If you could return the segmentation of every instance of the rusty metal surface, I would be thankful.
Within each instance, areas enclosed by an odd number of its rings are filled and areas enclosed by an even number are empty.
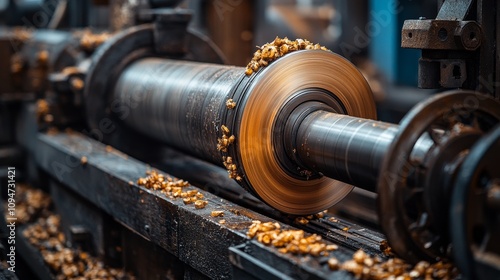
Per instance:
[[[420,19],[418,20],[405,20],[402,30],[402,42],[401,46],[404,48],[430,49],[439,50],[476,50],[481,44],[482,33],[481,28],[475,21],[435,20],[430,20]]]
[[[461,88],[467,79],[466,61],[461,59],[428,59],[422,57],[419,61],[419,75],[418,86],[421,88]]]
[[[500,96],[500,89],[497,85],[500,80],[498,65],[499,58],[498,54],[499,46],[498,41],[500,16],[498,12],[500,8],[500,2],[493,0],[480,0],[476,1],[466,0],[449,0],[440,2],[440,9],[436,19],[406,20],[402,29],[401,45],[405,48],[412,48],[423,49],[421,61],[419,67],[419,87],[426,88],[461,88],[475,90],[489,94],[497,98]],[[445,60],[461,60],[459,69],[465,68],[466,78],[462,76],[454,80],[455,73],[438,70],[439,64],[449,63]]]

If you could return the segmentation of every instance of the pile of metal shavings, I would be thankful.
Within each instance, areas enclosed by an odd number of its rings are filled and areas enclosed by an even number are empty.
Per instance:
[[[94,50],[102,44],[112,36],[113,35],[107,32],[97,33],[92,32],[90,29],[86,29],[80,32],[76,32],[75,35],[80,38],[80,48],[86,51],[92,51]]]
[[[322,240],[322,237],[316,234],[308,234],[301,230],[291,230],[281,229],[280,223],[274,222],[268,222],[262,223],[261,221],[255,220],[247,231],[247,236],[253,239],[254,237],[261,243],[269,246],[271,245],[277,248],[282,253],[287,253],[307,255],[318,256],[327,256],[329,252],[338,249],[338,246],[334,244],[328,244]]]
[[[32,38],[32,34],[33,34],[28,28],[22,27],[13,27],[13,35],[11,43],[13,47],[14,46],[20,47],[22,44]],[[15,75],[20,73],[24,68],[24,60],[20,53],[15,53],[11,58],[10,64],[11,66],[11,73]]]
[[[236,139],[234,135],[230,135],[230,131],[228,127],[224,125],[222,125],[221,127],[222,135],[223,133],[222,138],[218,138],[217,141],[218,141],[217,148],[218,151],[227,152],[227,148],[232,144],[233,144]]]
[[[221,129],[222,133],[222,137],[217,139],[218,143],[217,146],[217,150],[227,154],[228,151],[228,147],[236,142],[236,137],[230,133],[230,131],[228,127],[222,124]],[[229,156],[223,156],[222,158],[224,167],[225,167],[228,173],[228,177],[231,179],[234,179],[241,182],[242,178],[237,171],[237,165],[233,162],[233,158]],[[231,101],[232,103],[232,99],[229,99],[228,102]]]
[[[140,178],[137,180],[137,184],[153,190],[158,190],[165,195],[171,199],[183,198],[184,204],[193,204],[196,209],[200,209],[205,208],[209,201],[203,200],[204,195],[197,190],[193,189],[189,190],[186,190],[187,187],[191,186],[188,182],[183,180],[170,177],[160,173],[156,170],[146,172],[147,176],[144,178]]]
[[[458,270],[450,263],[442,261],[432,264],[423,260],[415,265],[408,264],[403,260],[395,257],[386,240],[383,240],[380,245],[381,250],[389,259],[383,259],[377,256],[373,257],[368,254],[361,249],[357,251],[353,254],[352,259],[342,262],[334,257],[328,258],[327,264],[330,269],[334,271],[339,270],[344,270],[354,275],[356,279],[370,280],[387,279],[398,280],[421,279],[429,280],[434,279],[457,279],[459,275]],[[291,253],[296,255],[329,256],[329,252],[338,249],[338,246],[334,244],[329,245],[322,241],[322,237],[315,234],[309,234],[301,230],[283,230],[279,223],[268,222],[264,223],[260,221],[254,221],[246,233],[249,238],[256,238],[259,243],[278,248],[281,253]],[[311,220],[325,217],[326,210],[316,214],[303,217],[297,217],[294,221],[295,223],[306,224]],[[329,217],[330,222],[339,222],[333,217]]]
[[[234,109],[236,106],[236,102],[231,98],[227,100],[226,103],[226,108],[229,109]]]
[[[40,217],[48,215],[51,204],[51,200],[49,196],[45,193],[39,189],[35,189],[23,184],[18,184],[16,187],[16,202],[15,213],[10,214],[8,207],[8,203],[3,203],[4,209],[4,213],[6,218],[10,218],[15,215],[17,219],[16,222],[19,224],[25,224],[34,221]]]
[[[391,247],[389,245],[387,240],[382,240],[380,243],[380,247],[379,247],[381,251],[382,251],[384,255],[389,257],[393,257],[395,256],[393,251]]]
[[[246,67],[245,74],[248,76],[257,71],[259,68],[268,66],[272,62],[277,59],[291,52],[301,50],[318,50],[331,51],[325,47],[318,44],[314,44],[307,40],[301,39],[297,39],[293,41],[289,40],[287,37],[283,38],[276,37],[271,43],[267,43],[259,47],[257,45],[258,50],[254,54],[252,59]]]
[[[328,265],[331,270],[345,270],[351,273],[358,279],[372,280],[385,279],[401,280],[418,279],[423,279],[427,280],[436,279],[456,279],[459,275],[458,270],[452,264],[443,262],[442,261],[432,264],[425,261],[421,261],[413,266],[398,258],[391,258],[384,261],[378,257],[372,257],[360,249],[353,254],[352,259],[341,263],[335,258],[328,259]]]
[[[212,211],[210,215],[212,216],[210,217],[216,218],[220,217],[224,217],[224,211],[222,210],[216,210]],[[226,222],[226,220],[224,219],[219,219],[218,222],[220,224],[225,224]]]
[[[85,252],[65,246],[65,236],[60,230],[60,216],[52,214],[45,218],[39,218],[36,223],[26,228],[23,232],[23,236],[34,246],[40,251],[43,258],[50,268],[56,279],[135,279],[135,277],[121,269],[111,268],[106,267],[102,262]]]
[[[304,216],[300,216],[295,218],[294,221],[295,223],[304,225],[309,223],[310,220],[316,219],[320,219],[325,217],[325,215],[328,211],[329,210],[324,210],[320,212],[312,215]]]

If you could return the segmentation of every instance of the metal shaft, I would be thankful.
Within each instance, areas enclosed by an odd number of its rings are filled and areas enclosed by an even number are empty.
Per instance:
[[[399,125],[372,120],[360,118],[319,110],[308,114],[301,123],[297,131],[295,142],[297,146],[297,156],[302,164],[326,176],[375,192],[382,162],[399,129]],[[429,137],[424,136],[417,142],[411,155],[413,157],[424,157],[432,146],[433,142]]]
[[[304,119],[299,127],[296,140],[298,157],[302,164],[326,176],[358,186],[374,192],[379,174],[379,169],[385,154],[398,130],[397,125],[343,115],[319,110],[310,114]]]

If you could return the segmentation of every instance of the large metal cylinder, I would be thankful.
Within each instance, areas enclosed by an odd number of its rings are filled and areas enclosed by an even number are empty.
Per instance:
[[[253,165],[264,165],[276,157],[288,167],[270,164],[272,176],[289,176],[298,180],[295,184],[302,185],[302,191],[307,184],[324,184],[316,177],[308,177],[307,173],[294,172],[294,164],[334,179],[375,192],[381,163],[398,130],[399,126],[335,113],[339,112],[348,113],[352,108],[346,110],[344,106],[353,105],[331,96],[333,91],[325,89],[323,77],[303,90],[297,86],[288,86],[285,92],[281,92],[283,83],[279,83],[284,60],[276,62],[275,69],[266,69],[254,79],[244,76],[244,68],[156,58],[144,58],[134,62],[125,68],[118,78],[113,91],[113,99],[122,104],[129,104],[130,111],[125,116],[121,116],[125,124],[137,131],[197,157],[222,166],[224,158],[231,156],[238,169],[238,173],[243,179],[242,184],[252,190],[259,185],[256,191],[261,197],[269,184],[258,180],[260,172],[253,172]],[[270,134],[278,137],[270,142],[259,142],[267,137],[247,139],[241,130],[245,119],[246,126],[256,124],[261,117],[253,114],[268,114],[257,110],[270,102],[278,116],[261,120],[262,129],[271,129]],[[236,152],[228,154],[217,149],[218,140],[222,136],[221,126],[227,124],[236,136]],[[269,87],[263,94],[271,97],[259,103],[247,101],[254,94],[258,85],[265,85]],[[332,183],[330,194],[339,193],[338,198],[343,197],[349,190],[346,185]],[[270,150],[272,154],[266,157],[247,155],[248,148]],[[226,101],[235,96],[235,91],[240,94],[238,106],[234,111],[226,107]],[[299,54],[296,58],[320,59],[323,52]],[[299,187],[277,180],[285,193],[289,190],[299,191]],[[234,114],[236,122],[228,124],[227,114]],[[241,112],[253,112],[245,117],[238,117]],[[300,63],[293,59],[289,56],[290,63]],[[290,150],[296,150],[296,155],[290,154]],[[291,166],[285,163],[291,157]],[[272,85],[269,79],[278,83]],[[326,203],[315,208],[325,207]],[[271,199],[264,197],[265,202]],[[315,104],[312,108],[307,104]],[[345,63],[339,60],[335,63]],[[284,208],[289,212],[295,211]]]
[[[129,104],[131,109],[128,115],[124,117],[124,122],[136,130],[176,148],[216,164],[222,165],[221,156],[217,148],[217,140],[220,136],[222,113],[231,92],[243,74],[243,68],[236,67],[154,58],[144,58],[127,67],[120,76],[114,90],[114,98],[122,104]],[[297,158],[301,165],[334,179],[354,185],[375,193],[381,163],[398,130],[398,125],[354,117],[321,110],[317,110],[304,117],[300,124],[290,136],[284,135],[283,138],[292,140],[291,136],[295,135],[294,142],[296,146]],[[415,150],[425,154],[431,145],[425,141],[416,145]]]
[[[165,143],[169,145],[216,164],[222,165],[220,153],[217,149],[217,139],[220,135],[221,118],[220,113],[225,107],[229,92],[244,72],[243,68],[154,58],[146,58],[135,62],[126,68],[120,76],[114,90],[114,98],[124,104],[129,104],[131,109],[129,114],[124,117],[124,122],[136,130]]]
[[[221,115],[231,91],[243,74],[244,69],[237,67],[153,58],[146,58],[135,62],[126,68],[120,76],[114,89],[114,98],[122,104],[129,104],[131,109],[128,115],[123,118],[125,123],[136,130],[176,148],[216,164],[222,165],[220,153],[217,149],[217,138],[220,137]],[[326,176],[375,192],[381,162],[398,129],[396,125],[319,110],[307,115],[292,135],[296,135],[297,157],[301,164]]]

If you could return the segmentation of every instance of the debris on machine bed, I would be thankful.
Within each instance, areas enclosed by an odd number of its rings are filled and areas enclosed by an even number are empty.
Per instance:
[[[18,200],[16,204],[16,222],[20,225],[27,225],[22,232],[22,236],[41,253],[41,257],[51,270],[56,279],[89,279],[94,279],[98,278],[105,279],[135,279],[135,277],[121,269],[106,267],[101,261],[85,252],[80,250],[73,249],[67,246],[65,236],[60,229],[60,216],[54,214],[50,211],[51,205],[51,197],[39,189],[35,189],[21,184],[16,187]],[[9,217],[9,212],[5,212],[7,217]]]
[[[25,224],[34,221],[41,216],[46,215],[47,212],[51,203],[50,197],[42,191],[38,189],[34,189],[23,184],[19,184],[16,189],[16,204],[15,213],[11,213],[7,207],[9,205],[6,203],[3,204],[4,208],[4,213],[6,213],[6,218],[16,216],[16,222],[20,224]]]
[[[155,190],[159,190],[168,197],[172,199],[179,198],[183,199],[184,204],[194,204],[196,209],[203,209],[208,203],[208,201],[204,200],[203,201],[204,195],[196,190],[185,190],[183,189],[191,185],[188,182],[181,179],[172,178],[172,177],[159,173],[155,170],[145,172],[149,175],[144,178],[140,178],[137,180],[137,184],[146,188]]]
[[[40,251],[44,260],[56,277],[56,279],[81,279],[80,277],[87,279],[105,278],[110,279],[136,279],[121,269],[105,267],[103,263],[85,252],[70,248],[65,245],[66,241],[64,234],[59,230],[60,222],[60,216],[52,214],[45,218],[41,218],[35,223],[27,227],[23,232],[23,236],[34,246]]]
[[[458,271],[452,264],[441,261],[433,264],[425,261],[420,261],[414,266],[405,262],[404,260],[397,258],[390,258],[387,260],[383,260],[377,256],[373,257],[366,253],[361,249],[352,254],[352,259],[341,263],[335,258],[329,258],[328,263],[331,270],[345,270],[353,274],[358,279],[395,279],[399,280],[416,279],[456,279],[459,275]]]
[[[297,39],[293,41],[289,40],[287,37],[283,38],[276,37],[273,42],[264,44],[255,52],[253,57],[246,67],[245,74],[248,76],[257,71],[260,67],[264,67],[276,59],[283,56],[288,53],[299,50],[318,50],[331,51],[325,47],[318,44],[314,44],[307,40],[301,39]]]
[[[103,278],[110,279],[135,279],[132,275],[128,274],[124,270],[115,268],[108,268],[100,261],[85,252],[67,247],[65,236],[60,230],[60,216],[51,213],[48,217],[39,218],[37,222],[27,227],[23,232],[23,236],[34,246],[40,251],[44,260],[56,277],[56,279],[82,279],[80,278],[89,279]]]
[[[280,223],[264,222],[255,220],[249,228],[247,232],[248,237],[256,240],[264,245],[277,247],[280,253],[290,253],[296,255],[309,255],[315,257],[328,257],[327,264],[330,270],[344,270],[350,272],[356,279],[392,279],[396,280],[419,279],[456,279],[459,275],[458,270],[450,263],[442,261],[432,264],[425,261],[421,261],[414,265],[409,264],[393,255],[390,248],[385,240],[381,242],[380,249],[387,258],[377,256],[373,256],[361,249],[354,252],[351,259],[343,261],[331,256],[330,252],[338,249],[339,245],[326,243],[323,239],[321,235],[308,233],[303,230],[288,230],[282,229]],[[300,220],[300,224],[306,223],[310,220],[323,218],[325,214],[324,211],[317,214],[304,217],[297,217],[295,221]]]
[[[279,252],[284,253],[300,254],[304,255],[321,256],[327,256],[329,251],[332,251],[338,249],[338,245],[325,243],[322,239],[322,237],[316,234],[308,234],[301,230],[289,230],[281,229],[280,224],[276,222],[274,223],[270,222],[262,223],[261,221],[255,220],[248,230],[247,235],[250,239],[256,237],[257,241],[266,245],[272,245],[277,248],[279,248]]]

